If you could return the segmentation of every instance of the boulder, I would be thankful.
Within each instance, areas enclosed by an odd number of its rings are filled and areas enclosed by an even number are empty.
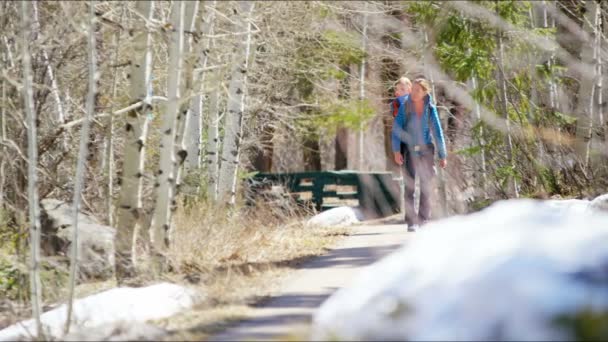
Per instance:
[[[103,279],[111,277],[114,269],[114,243],[115,229],[99,223],[93,216],[79,212],[78,233],[79,244],[78,261],[81,277]],[[55,199],[43,199],[41,203],[42,253],[47,256],[61,255],[69,257],[73,232],[73,216],[71,204]]]
[[[584,203],[578,201],[563,203],[529,200],[510,200],[496,203],[478,213],[454,217],[430,223],[420,230],[399,250],[365,269],[350,285],[335,292],[314,315],[311,340],[559,340],[606,339],[605,321],[608,314],[608,214],[591,215],[581,210]]]

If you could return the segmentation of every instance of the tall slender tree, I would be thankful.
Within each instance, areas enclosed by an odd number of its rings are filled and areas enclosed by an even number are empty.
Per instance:
[[[596,69],[594,58],[595,44],[591,39],[594,35],[593,34],[597,29],[597,23],[599,19],[601,9],[599,5],[596,1],[586,1],[585,19],[583,21],[583,27],[589,34],[590,40],[583,42],[581,56],[581,60],[587,68],[579,74],[580,83],[577,101],[576,114],[578,115],[576,129],[576,151],[583,169],[587,169],[589,164],[592,135],[594,111],[595,99],[595,77],[594,72],[590,71]]]
[[[126,115],[126,140],[124,146],[123,169],[117,211],[117,232],[115,240],[115,249],[116,277],[119,284],[124,278],[134,275],[135,257],[134,233],[137,224],[141,227],[140,217],[142,213],[142,185],[145,156],[145,148],[147,133],[148,121],[146,113],[151,110],[150,92],[151,82],[152,52],[152,35],[146,25],[141,25],[143,30],[135,28],[129,31],[131,35],[136,35],[133,39],[133,51],[130,55],[130,100],[133,104],[143,102],[143,104],[129,111]],[[135,6],[135,11],[147,23],[153,18],[154,1],[138,1]]]
[[[220,121],[219,110],[219,103],[221,90],[220,69],[216,69],[210,72],[209,78],[211,86],[209,90],[208,122],[207,131],[207,140],[205,157],[205,161],[207,169],[207,196],[209,200],[216,201],[218,192],[219,166],[219,131]]]
[[[247,32],[236,45],[236,58],[232,72],[228,95],[228,104],[220,168],[218,187],[218,200],[227,201],[234,203],[235,197],[234,190],[237,180],[243,117],[245,106],[246,84],[246,78],[251,42],[251,15],[253,11],[255,2],[251,1],[243,1],[239,3],[239,8],[235,10],[235,32],[245,28]]]
[[[176,208],[176,195],[180,188],[182,171],[187,155],[186,135],[187,127],[197,124],[191,120],[191,99],[193,96],[193,77],[195,62],[191,55],[194,42],[192,37],[188,35],[188,39],[184,38],[183,44],[184,68],[181,79],[180,88],[180,102],[177,117],[175,139],[175,158],[172,168],[172,173],[174,176],[174,180],[171,191],[171,209],[173,212]],[[189,1],[185,3],[185,14],[183,28],[189,32],[194,32],[195,26],[195,21],[198,10],[198,2]],[[194,142],[189,141],[190,145]]]
[[[504,55],[503,32],[499,29],[497,29],[496,34],[497,58],[497,78],[499,90],[498,92],[499,98],[498,102],[500,110],[505,117],[506,131],[506,136],[507,156],[510,166],[514,173],[515,169],[514,159],[513,140],[511,130],[511,121],[509,117],[508,106],[507,87],[505,71]],[[519,195],[517,181],[514,176],[510,175],[508,178],[508,193],[518,199]]]
[[[174,2],[171,12],[171,26],[172,30],[170,39],[167,89],[168,99],[162,121],[161,131],[160,156],[155,186],[156,192],[156,198],[154,211],[150,228],[150,238],[154,252],[153,258],[158,258],[165,252],[169,242],[169,233],[171,222],[170,200],[172,196],[172,190],[175,179],[173,172],[173,166],[175,162],[175,144],[177,120],[180,101],[180,84],[182,69],[183,34],[184,28],[184,11],[185,7],[183,2]],[[162,260],[158,259],[154,261],[156,267],[162,266]]]
[[[215,20],[215,15],[217,0],[215,0],[208,5],[200,4],[199,11],[201,20],[197,21],[198,25],[197,33],[201,34],[199,48],[196,52],[197,58],[196,64],[200,71],[194,71],[193,80],[193,88],[194,96],[190,104],[190,115],[191,119],[186,128],[187,154],[184,166],[186,170],[192,170],[197,169],[201,166],[202,124],[203,101],[206,90],[204,88],[207,71],[206,70],[211,52],[212,38],[208,36],[213,32],[213,28]],[[210,6],[208,10],[204,10],[206,6]]]
[[[104,178],[106,178],[106,185],[104,188],[106,215],[106,219],[109,226],[114,226],[114,207],[113,203],[114,189],[114,121],[114,115],[108,115],[106,122],[104,142],[104,155],[102,164],[103,166]],[[115,51],[113,61],[114,66],[118,64],[121,30],[117,30],[114,39]],[[111,95],[112,99],[116,99],[118,82],[118,70],[114,69],[112,77],[111,90]],[[126,5],[123,4],[123,7],[121,13],[121,20],[124,15]],[[114,102],[111,107],[113,113],[115,109]]]
[[[95,104],[97,77],[96,43],[95,22],[95,1],[89,1],[89,17],[87,37],[88,37],[88,59],[89,75],[88,92],[86,102],[86,113],[82,126],[78,157],[77,162],[72,208],[73,224],[71,247],[71,255],[69,285],[69,294],[67,306],[67,317],[64,329],[65,335],[69,332],[72,316],[75,285],[77,280],[78,261],[78,257],[80,253],[80,246],[78,230],[79,216],[81,199],[84,182],[85,163],[88,152],[90,121],[94,114]]]
[[[367,45],[368,15],[368,2],[365,2],[364,12],[363,16],[362,33],[362,47],[363,57],[360,64],[360,68],[359,72],[360,82],[359,94],[360,106],[365,99],[365,95],[366,61],[365,55],[367,52]],[[363,170],[364,142],[364,133],[363,120],[361,120],[358,136],[358,166],[360,170]]]
[[[38,161],[36,112],[34,108],[33,88],[31,58],[29,48],[31,28],[30,24],[31,12],[29,7],[31,3],[25,0],[21,2],[22,30],[22,52],[23,74],[23,96],[25,103],[27,129],[28,151],[28,191],[30,250],[30,297],[32,309],[32,314],[36,323],[36,337],[41,339],[43,332],[40,318],[41,312],[41,302],[40,257],[40,240],[41,234],[37,169]]]

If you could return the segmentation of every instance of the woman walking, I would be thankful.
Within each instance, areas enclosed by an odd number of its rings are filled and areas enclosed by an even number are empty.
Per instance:
[[[435,172],[434,161],[435,146],[433,143],[431,135],[436,143],[439,159],[439,166],[444,169],[447,165],[447,154],[443,132],[436,107],[431,100],[429,82],[422,78],[413,81],[412,91],[400,107],[397,115],[394,120],[392,132],[392,147],[395,162],[399,165],[405,164],[405,220],[409,231],[415,231],[421,225],[427,222],[431,217],[431,200],[433,189]],[[416,213],[414,202],[415,181],[416,175],[419,179],[420,185],[419,213]]]

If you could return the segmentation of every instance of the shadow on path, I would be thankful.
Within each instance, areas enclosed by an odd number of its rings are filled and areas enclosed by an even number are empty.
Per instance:
[[[298,265],[299,276],[292,279],[290,284],[282,295],[267,298],[263,301],[257,302],[254,306],[258,312],[254,317],[228,324],[224,332],[211,337],[210,341],[277,340],[279,338],[285,338],[286,331],[285,327],[305,326],[310,323],[314,312],[322,303],[340,287],[345,286],[352,277],[364,267],[373,263],[401,247],[407,233],[399,227],[383,228],[377,227],[368,230],[366,227],[347,237],[348,243],[337,246],[323,255],[310,259]]]

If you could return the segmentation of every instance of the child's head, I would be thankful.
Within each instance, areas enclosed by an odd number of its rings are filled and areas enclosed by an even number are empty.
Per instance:
[[[402,77],[396,82],[395,87],[395,96],[398,97],[409,94],[410,93],[412,88],[412,84],[410,80],[406,77]]]

